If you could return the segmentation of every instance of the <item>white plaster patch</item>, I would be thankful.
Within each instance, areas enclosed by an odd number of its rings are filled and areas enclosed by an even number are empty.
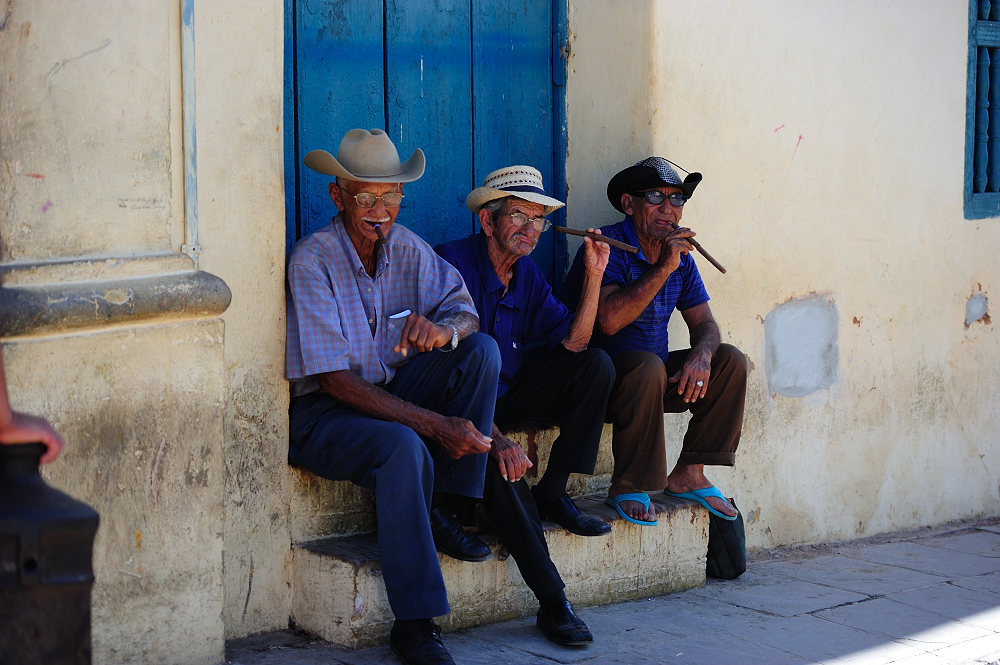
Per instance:
[[[802,397],[830,387],[836,380],[839,355],[837,343],[838,335],[838,317],[835,304],[825,296],[816,295],[789,301],[777,307],[768,314],[765,320],[765,337],[766,371],[769,390],[790,397]]]
[[[965,325],[969,326],[973,323],[982,319],[986,316],[988,308],[988,301],[984,294],[979,293],[974,295],[967,301]]]

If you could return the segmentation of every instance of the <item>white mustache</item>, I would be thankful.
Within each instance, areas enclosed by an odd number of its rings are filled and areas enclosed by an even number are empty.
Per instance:
[[[363,221],[373,224],[383,224],[389,221],[390,217],[386,216],[383,218],[379,218],[377,219],[369,217],[363,217]]]

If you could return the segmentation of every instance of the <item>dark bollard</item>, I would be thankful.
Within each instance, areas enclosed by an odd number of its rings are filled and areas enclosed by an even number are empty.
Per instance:
[[[20,665],[78,665],[91,663],[91,590],[94,579],[92,568],[92,550],[99,520],[98,513],[88,506],[47,485],[39,476],[39,460],[45,449],[41,444],[0,445],[0,663],[16,663]]]

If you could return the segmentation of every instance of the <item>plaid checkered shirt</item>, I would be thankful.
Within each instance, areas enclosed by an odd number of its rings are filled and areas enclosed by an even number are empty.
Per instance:
[[[427,243],[398,223],[393,224],[378,258],[374,278],[367,274],[338,215],[332,223],[301,240],[293,249],[288,267],[286,377],[291,382],[293,397],[321,390],[316,375],[346,369],[375,385],[391,382],[397,368],[415,357],[417,352],[410,347],[407,357],[394,351],[406,318],[392,319],[388,317],[408,309],[437,323],[459,312],[477,313],[473,301],[458,271],[437,255]]]

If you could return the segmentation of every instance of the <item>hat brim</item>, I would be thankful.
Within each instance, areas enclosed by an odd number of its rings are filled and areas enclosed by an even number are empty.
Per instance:
[[[401,169],[399,173],[384,175],[368,175],[352,173],[345,168],[328,152],[321,150],[310,151],[305,157],[304,164],[312,170],[327,175],[361,182],[384,183],[404,183],[416,181],[423,175],[425,168],[425,156],[421,149],[416,149],[409,159],[401,164]]]
[[[482,207],[491,201],[503,198],[512,197],[539,204],[544,206],[546,215],[550,214],[557,209],[564,207],[565,203],[553,198],[532,192],[512,192],[486,187],[478,187],[467,196],[466,205],[474,214],[478,214]]]
[[[623,193],[634,193],[664,187],[671,187],[680,189],[689,199],[702,179],[702,174],[697,172],[689,173],[681,184],[669,183],[665,182],[653,167],[635,165],[624,169],[616,174],[609,183],[607,189],[608,200],[617,211],[624,213],[621,201]]]

